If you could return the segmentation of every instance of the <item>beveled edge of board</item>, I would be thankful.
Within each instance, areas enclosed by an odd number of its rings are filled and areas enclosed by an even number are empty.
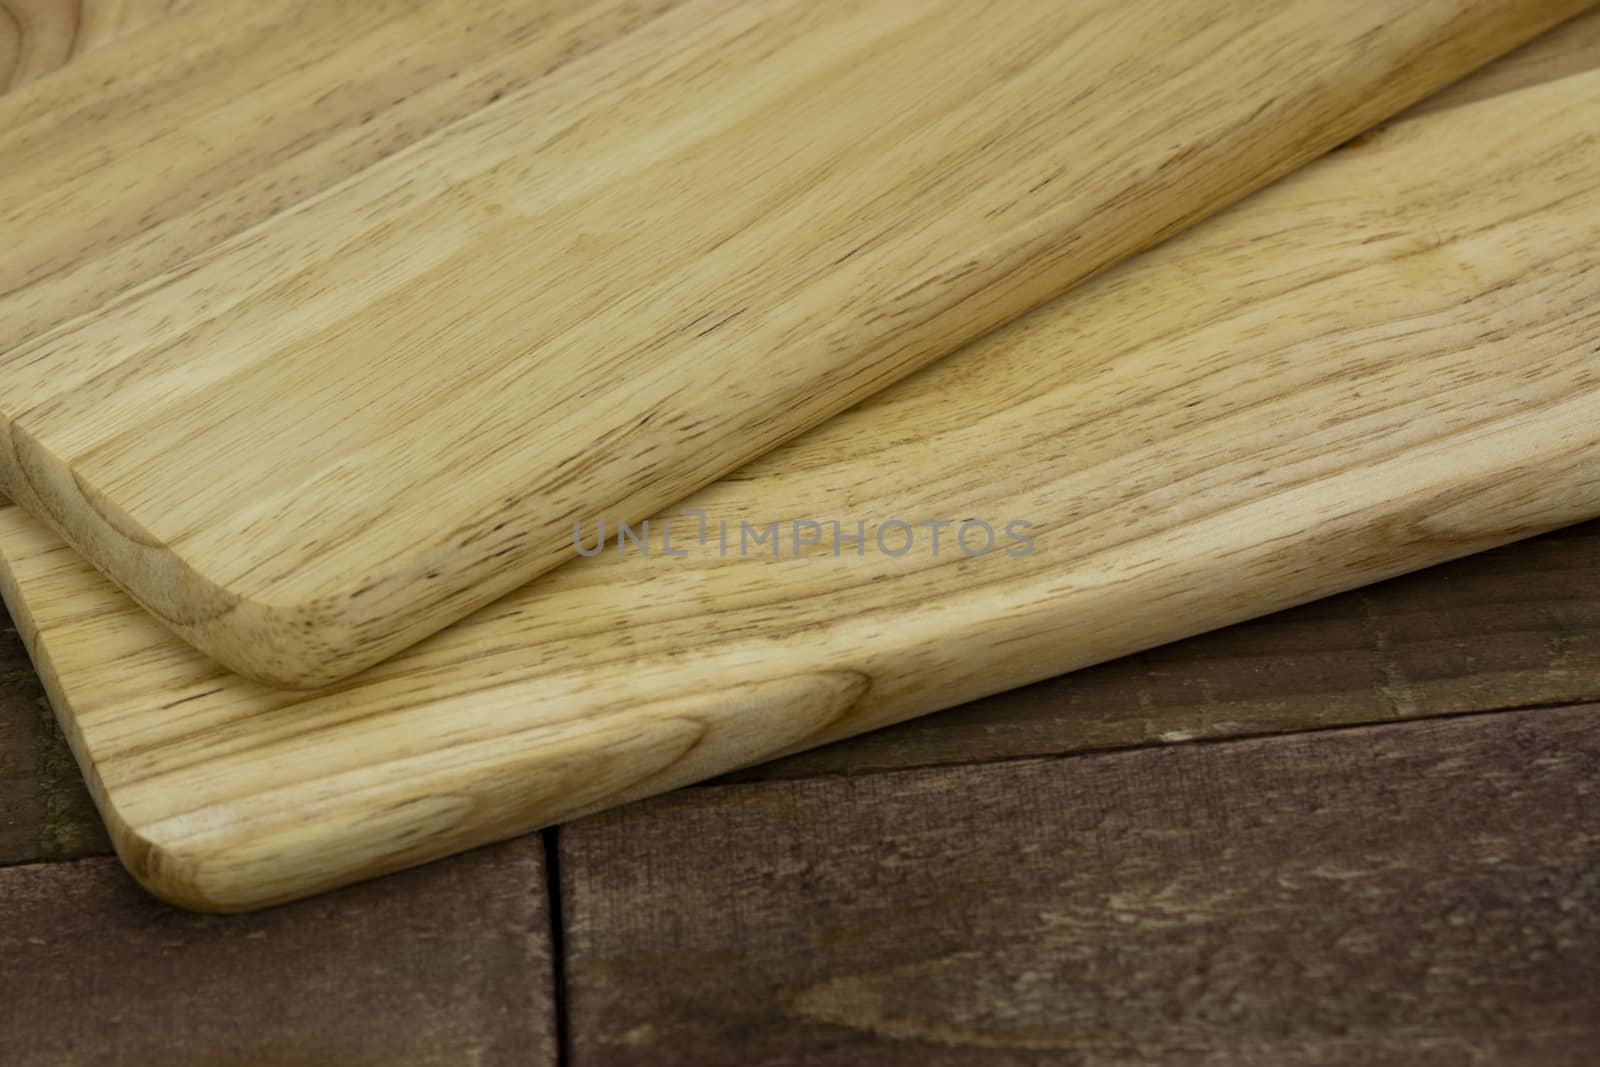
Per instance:
[[[312,689],[344,679],[353,671],[342,669],[321,673],[279,671],[272,664],[303,663],[339,654],[338,618],[323,601],[278,605],[250,599],[213,580],[108,499],[83,483],[70,466],[33,438],[19,422],[0,417],[7,431],[0,434],[0,452],[10,463],[0,465],[0,490],[50,527],[123,592],[180,637],[246,678],[283,688]],[[227,634],[231,645],[252,650],[246,659],[216,643],[216,634]],[[7,465],[18,474],[15,479],[5,477]]]

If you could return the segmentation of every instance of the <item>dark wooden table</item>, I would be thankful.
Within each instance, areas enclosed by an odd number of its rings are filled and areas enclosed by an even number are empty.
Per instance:
[[[15,631],[0,632],[0,1063],[941,1064],[1124,1063],[1372,1064],[1600,1064],[1600,522],[1111,663],[715,782],[269,912],[229,919],[183,913],[146,898],[119,869]],[[33,42],[28,77],[88,46],[68,0],[0,0],[14,25],[78,37]],[[24,68],[0,18],[0,86]],[[129,27],[171,5],[151,0],[122,6]],[[1600,19],[1591,20],[1589,56],[1600,56]]]

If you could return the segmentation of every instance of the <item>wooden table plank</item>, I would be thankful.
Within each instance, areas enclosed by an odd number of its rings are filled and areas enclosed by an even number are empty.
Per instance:
[[[556,1062],[553,979],[542,840],[536,835],[282,908],[228,920],[178,911],[147,897],[110,858],[5,868],[0,876],[0,1061],[33,1065],[274,1063],[549,1064]]]
[[[1592,1063],[1600,1052],[1600,705],[1072,757],[800,781],[745,783],[689,790],[577,822],[558,832],[573,1064],[940,1064],[1128,1063],[1329,1064]]]

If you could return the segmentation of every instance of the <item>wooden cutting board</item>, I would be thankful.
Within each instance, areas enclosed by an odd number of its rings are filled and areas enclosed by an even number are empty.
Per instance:
[[[330,5],[304,0],[251,0],[174,21],[142,49],[82,67],[0,104],[0,219],[23,243],[0,277],[0,485],[182,637],[244,675],[286,687],[330,683],[401,650],[571,556],[575,519],[637,520],[1092,274],[1313,157],[1586,4],[1583,0],[1186,0],[1083,0],[1077,4],[789,0],[527,5],[518,0]],[[282,168],[261,143],[282,145],[295,159]],[[259,158],[275,169],[267,181],[239,161]]]
[[[614,548],[571,564],[354,680],[311,695],[268,689],[230,674],[173,637],[19,507],[0,512],[4,591],[123,858],[138,879],[164,898],[200,909],[248,909],[324,889],[1600,514],[1600,132],[1592,121],[1599,71],[1391,125],[930,368],[690,498],[707,523],[667,511],[670,557],[656,519],[650,556]],[[996,549],[971,557],[953,546],[974,520],[997,531]],[[777,522],[779,543],[738,546],[742,521],[754,532]],[[868,524],[863,549],[837,540],[831,522]],[[824,526],[795,555],[796,521]],[[1023,553],[1005,527],[1020,520],[1032,549]]]

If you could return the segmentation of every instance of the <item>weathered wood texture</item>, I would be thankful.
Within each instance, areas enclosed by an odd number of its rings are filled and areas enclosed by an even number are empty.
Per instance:
[[[227,30],[273,69],[268,93],[232,67],[198,80],[132,71],[120,96],[52,138],[0,129],[0,222],[25,236],[0,276],[0,484],[176,632],[237,671],[272,684],[305,687],[334,682],[407,647],[574,555],[573,520],[639,520],[940,356],[1309,160],[1590,4],[1590,0],[1271,0],[1102,0],[1039,4],[690,0],[648,19],[631,0],[582,5],[575,14],[504,0],[432,5],[259,0],[209,17],[261,24],[261,33]],[[161,271],[126,254],[191,167],[261,133],[254,120],[272,98],[271,130],[326,148],[320,104],[372,70],[406,70],[460,102],[464,117],[336,184],[321,170],[306,179],[324,194],[229,187],[239,215],[273,218]],[[532,80],[483,100],[434,61],[437,50],[492,25],[501,35],[465,68],[476,76],[516,52]],[[59,306],[94,293],[120,295],[67,323]],[[528,38],[503,24],[555,23]],[[220,48],[196,30],[202,60]],[[38,108],[25,88],[11,110]],[[348,25],[386,16],[369,34]]]
[[[948,530],[942,555],[924,530],[911,551],[844,551],[832,544],[720,554],[715,537],[677,542],[685,557],[634,554],[581,560],[349,684],[299,695],[247,684],[176,640],[16,507],[0,518],[7,602],[37,635],[32,648],[129,867],[156,892],[197,907],[228,909],[268,904],[573,816],[1587,518],[1600,511],[1600,362],[1600,166],[1591,111],[1600,73],[1591,72],[1402,124],[1316,165],[839,418],[696,497],[711,520],[791,527],[790,520],[1032,521],[1033,552],[959,552]]]
[[[1592,1065],[1600,1047],[1600,707],[1529,711],[1223,743],[1163,746],[1121,753],[690,790],[573,823],[558,832],[572,1064],[687,1065],[1259,1064],[1263,1067],[1497,1064]]]
[[[6,92],[61,68],[90,51],[172,13],[196,4],[199,0],[0,0],[0,92]]]
[[[176,911],[139,892],[111,858],[0,868],[0,1060],[23,1067],[55,1065],[388,1064],[546,1065],[556,1063],[553,977],[542,841],[535,835],[305,902],[243,918],[224,920]]]

